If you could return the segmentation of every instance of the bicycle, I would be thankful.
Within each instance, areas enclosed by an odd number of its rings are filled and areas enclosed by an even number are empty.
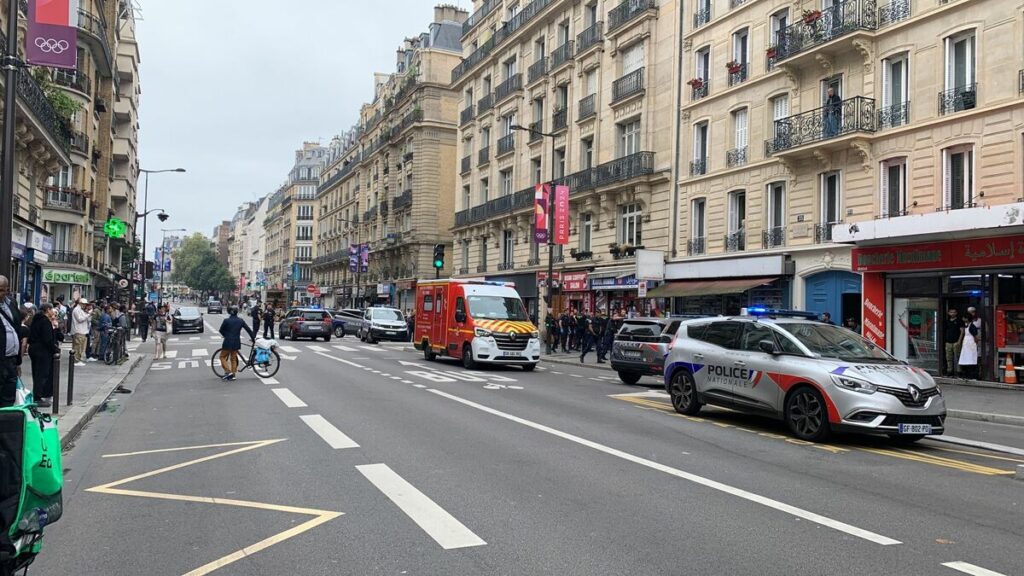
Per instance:
[[[248,355],[242,355],[240,351],[236,351],[239,355],[239,373],[248,368],[252,368],[253,372],[258,376],[262,378],[269,378],[275,375],[278,371],[280,367],[280,357],[275,346],[272,346],[267,352],[268,354],[266,362],[256,362],[257,348],[254,343],[242,344],[249,347],[250,351]],[[220,362],[220,355],[222,347],[213,352],[211,360],[211,367],[214,373],[218,378],[223,377],[224,373],[223,367]]]
[[[125,330],[120,327],[111,328],[106,331],[108,341],[103,361],[109,365],[122,363],[127,357],[128,353],[126,347]]]

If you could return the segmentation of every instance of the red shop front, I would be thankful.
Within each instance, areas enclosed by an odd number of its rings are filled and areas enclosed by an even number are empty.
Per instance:
[[[960,346],[945,346],[956,339],[955,324],[948,320],[948,311],[956,309],[961,320],[973,306],[982,326],[979,338],[978,369],[981,379],[999,379],[1007,354],[1014,360],[1024,360],[1024,349],[1010,350],[996,338],[997,311],[1024,304],[1024,234],[937,242],[855,248],[852,253],[853,269],[863,274],[862,333],[869,340],[903,360],[937,374],[961,374]]]

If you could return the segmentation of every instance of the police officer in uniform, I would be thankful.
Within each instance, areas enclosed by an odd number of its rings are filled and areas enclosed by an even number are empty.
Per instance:
[[[598,315],[592,320],[593,331],[597,342],[596,348],[597,358],[597,363],[605,363],[607,354],[611,344],[609,320],[603,308],[598,311]]]

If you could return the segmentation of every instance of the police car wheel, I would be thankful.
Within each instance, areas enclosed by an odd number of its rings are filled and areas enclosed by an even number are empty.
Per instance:
[[[686,415],[695,415],[700,411],[701,405],[697,397],[697,393],[695,384],[692,375],[688,372],[684,370],[679,370],[673,376],[669,385],[669,393],[673,407],[678,413]]]
[[[339,338],[343,338],[345,334],[344,332],[344,328],[340,326],[334,329],[334,335]]]
[[[621,371],[623,372],[618,372],[618,376],[622,382],[628,385],[634,385],[638,383],[641,377],[639,373]]]
[[[815,389],[809,386],[804,386],[795,390],[787,397],[785,407],[785,418],[787,426],[794,435],[803,440],[818,442],[828,437],[830,431],[825,403],[820,393]]]

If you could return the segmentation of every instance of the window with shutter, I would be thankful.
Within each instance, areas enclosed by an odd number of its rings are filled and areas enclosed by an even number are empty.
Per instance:
[[[705,235],[705,223],[706,203],[706,199],[698,199],[693,201],[691,232],[691,238],[696,239],[703,238]]]
[[[708,46],[697,51],[696,56],[696,77],[703,79],[707,81],[709,77],[710,61],[710,49]]]
[[[585,76],[585,87],[587,96],[595,94],[597,90],[597,69],[594,69],[587,72]]]
[[[733,60],[744,65],[748,60],[748,31],[744,29],[733,34]]]
[[[644,46],[642,42],[627,49],[623,52],[623,57],[622,61],[623,69],[623,76],[633,72],[644,67]]]
[[[743,108],[734,112],[735,142],[735,148],[740,149],[746,148],[748,144],[748,134],[747,109]]]

